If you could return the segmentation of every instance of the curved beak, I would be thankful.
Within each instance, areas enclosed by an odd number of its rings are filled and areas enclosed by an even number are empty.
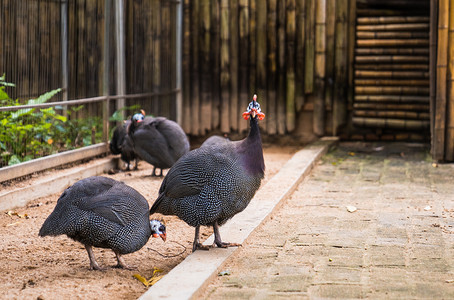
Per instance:
[[[155,238],[162,237],[160,238],[164,241],[166,241],[166,233],[156,234],[158,233],[154,233],[152,234],[153,238]]]
[[[252,118],[255,118],[256,114],[256,110],[254,108],[251,112]]]

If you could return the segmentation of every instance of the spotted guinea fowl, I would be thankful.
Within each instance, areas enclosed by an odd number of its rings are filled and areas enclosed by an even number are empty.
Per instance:
[[[120,125],[115,128],[112,138],[110,142],[110,149],[113,154],[121,154],[121,158],[127,165],[127,170],[130,170],[130,162],[135,160],[135,165],[134,169],[136,170],[138,167],[138,158],[134,150],[133,144],[131,139],[127,133],[127,128],[131,122],[131,120],[126,120],[123,125]]]
[[[193,248],[193,252],[197,249],[208,249],[199,242],[199,230],[201,225],[208,226],[213,226],[215,238],[213,243],[219,247],[238,246],[239,244],[222,242],[218,227],[223,224],[229,219],[245,209],[258,189],[263,178],[265,168],[261,140],[258,123],[258,119],[263,119],[264,115],[261,111],[255,94],[253,100],[249,105],[247,111],[243,113],[243,117],[250,120],[250,131],[248,137],[240,141],[224,142],[192,150],[180,159],[169,171],[164,179],[159,191],[159,196],[151,208],[150,213],[160,213],[166,215],[175,215],[190,225],[196,227]]]
[[[87,250],[90,262],[90,268],[98,270],[103,269],[97,263],[93,253],[92,246],[112,249],[116,256],[120,268],[131,268],[124,261],[121,255],[135,252],[142,248],[151,236],[166,239],[166,228],[159,220],[149,220],[149,205],[145,198],[134,189],[121,182],[106,177],[94,176],[79,181],[65,190],[58,200],[55,208],[43,224],[39,232],[39,236],[55,236],[65,234],[72,239],[83,244]]]
[[[230,139],[226,136],[228,135],[221,136],[217,135],[213,135],[205,140],[202,144],[201,147],[209,147],[214,145],[225,144],[229,143],[230,141]]]
[[[128,128],[128,134],[131,138],[135,151],[139,157],[154,166],[152,176],[156,176],[156,168],[162,169],[159,176],[162,176],[162,170],[169,168],[182,156],[189,151],[189,142],[187,137],[182,128],[175,122],[163,117],[158,117],[150,119],[144,117],[143,113],[138,113],[133,116],[131,120],[131,124]]]

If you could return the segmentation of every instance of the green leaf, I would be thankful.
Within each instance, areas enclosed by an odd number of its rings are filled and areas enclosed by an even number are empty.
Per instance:
[[[85,136],[83,139],[83,144],[86,146],[91,145],[91,136]]]
[[[29,108],[27,109],[21,109],[15,112],[11,113],[11,118],[13,119],[17,119],[17,118],[32,114],[34,110],[34,109]]]
[[[59,88],[45,93],[40,96],[36,99],[32,99],[28,100],[27,104],[31,105],[36,104],[41,104],[46,102],[50,99],[55,95],[61,91],[61,89]]]
[[[63,122],[67,122],[67,117],[57,114],[53,117],[56,119]]]
[[[8,94],[4,91],[4,87],[0,87],[0,100],[9,100],[10,98]]]
[[[8,163],[9,166],[21,163],[20,159],[15,155],[12,155]]]

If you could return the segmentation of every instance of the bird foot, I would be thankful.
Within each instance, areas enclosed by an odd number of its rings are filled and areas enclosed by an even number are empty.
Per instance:
[[[238,243],[221,242],[216,242],[216,241],[210,246],[214,248],[216,246],[220,248],[236,247],[240,247],[243,245]]]
[[[197,250],[208,250],[212,247],[211,246],[207,246],[200,243],[194,243],[193,246],[193,252]]]
[[[102,267],[100,267],[97,263],[95,264],[90,264],[90,270],[92,270],[103,271],[107,269],[108,268]]]
[[[135,266],[131,266],[124,264],[118,264],[112,267],[115,268],[130,270],[135,270],[138,268]]]

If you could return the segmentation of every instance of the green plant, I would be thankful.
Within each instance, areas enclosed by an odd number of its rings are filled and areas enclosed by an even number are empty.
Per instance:
[[[63,106],[56,106],[42,109],[32,108],[22,109],[15,111],[10,111],[0,112],[0,166],[7,165],[12,165],[39,157],[83,146],[87,146],[100,141],[102,137],[102,130],[96,130],[103,127],[100,118],[88,118],[84,119],[74,118],[69,118],[72,114],[82,109],[84,106],[74,107],[66,110],[68,117],[62,115],[57,111],[63,111]],[[15,106],[20,105],[19,101],[11,99],[5,91],[6,86],[14,87],[14,84],[5,82],[5,75],[0,78],[0,102],[1,106]],[[40,96],[36,99],[30,99],[25,103],[29,105],[45,103],[62,90],[60,89],[55,89]]]

